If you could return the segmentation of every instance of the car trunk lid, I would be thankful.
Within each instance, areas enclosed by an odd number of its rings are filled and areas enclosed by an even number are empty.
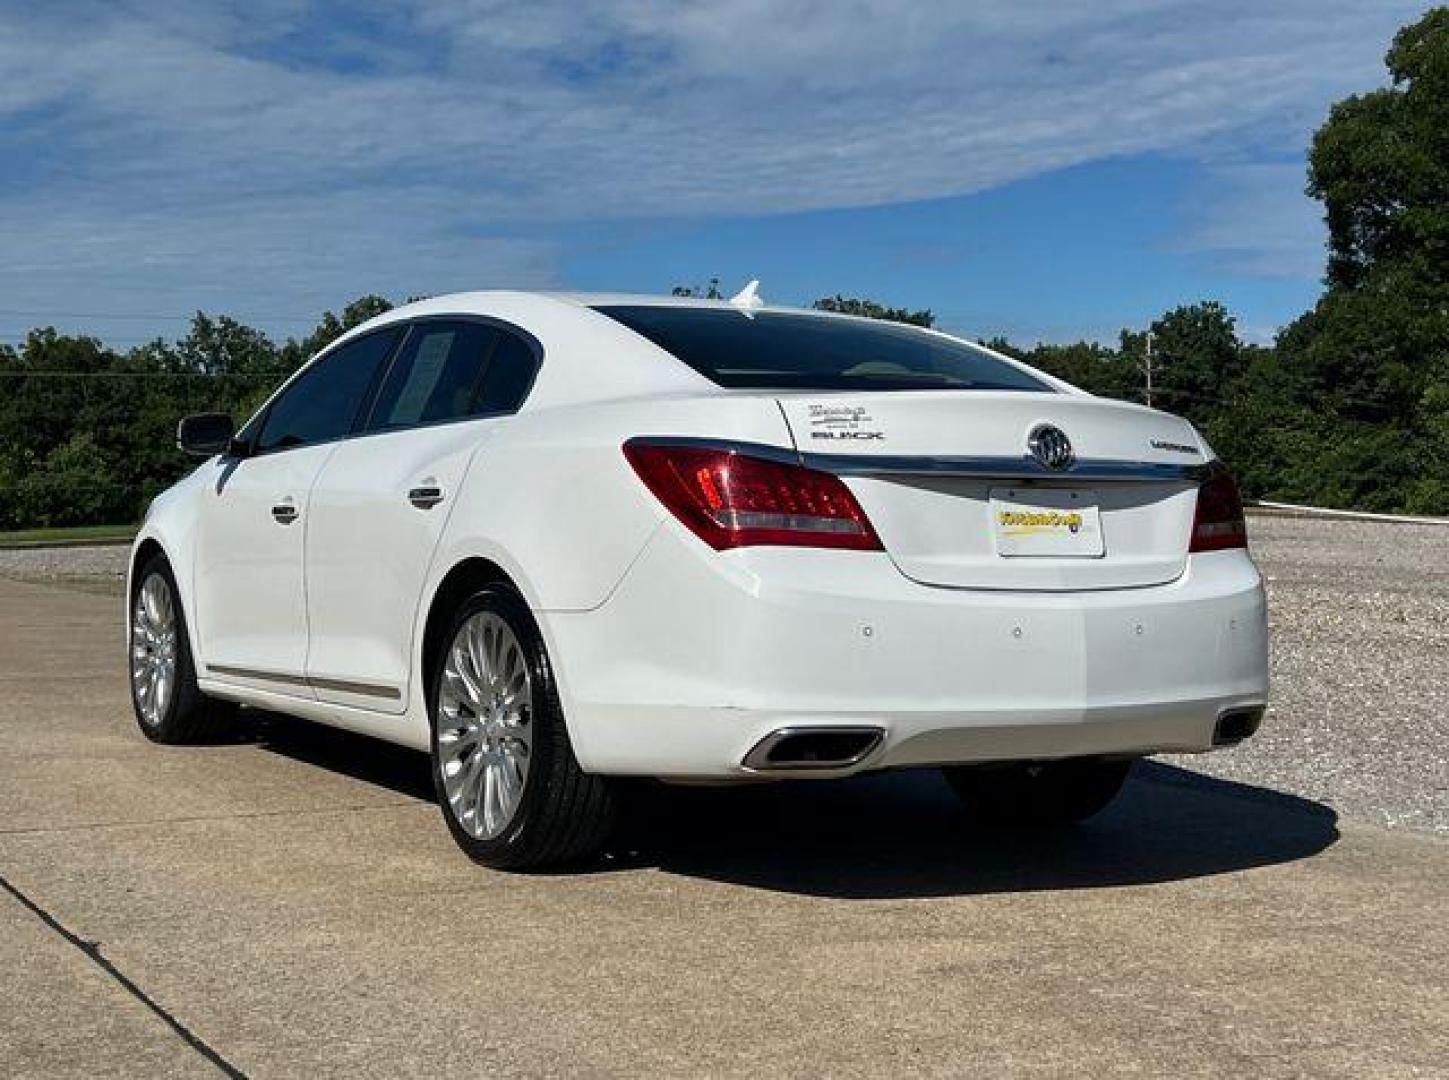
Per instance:
[[[842,475],[874,524],[890,557],[904,575],[923,584],[955,588],[1062,591],[1138,587],[1174,581],[1185,569],[1197,488],[1195,473],[1208,459],[1200,440],[1186,421],[1139,406],[1076,394],[978,391],[908,391],[859,394],[801,394],[776,397],[806,464]],[[1042,464],[1028,449],[1034,433],[1052,427],[1070,441],[1072,461],[1060,469]]]

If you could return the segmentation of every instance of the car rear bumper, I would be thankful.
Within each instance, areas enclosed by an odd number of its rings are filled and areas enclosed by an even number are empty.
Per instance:
[[[1232,551],[1193,555],[1182,578],[1165,586],[1077,593],[937,589],[911,582],[882,553],[764,548],[714,553],[666,522],[606,603],[588,613],[542,613],[576,753],[585,769],[599,773],[709,779],[746,779],[763,774],[744,763],[753,749],[779,729],[877,729],[881,736],[863,757],[839,768],[786,768],[767,775],[833,775],[914,765],[1212,749],[1215,725],[1226,711],[1262,706],[1267,696],[1266,607],[1261,579],[1246,552]]]

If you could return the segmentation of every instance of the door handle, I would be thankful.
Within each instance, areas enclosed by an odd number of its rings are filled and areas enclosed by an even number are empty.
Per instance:
[[[272,506],[271,513],[277,522],[286,525],[295,521],[299,512],[295,504],[290,501],[284,501]]]
[[[424,484],[410,489],[408,493],[408,501],[415,507],[419,509],[428,509],[443,501],[444,497],[443,489],[435,484]]]

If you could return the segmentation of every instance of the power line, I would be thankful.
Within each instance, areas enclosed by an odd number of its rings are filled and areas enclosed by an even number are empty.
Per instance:
[[[99,378],[191,378],[214,379],[271,379],[284,378],[290,375],[291,371],[226,373],[222,372],[140,372],[108,371],[86,372],[52,371],[16,371],[0,370],[0,378],[22,379],[27,378],[65,378],[76,379]]]
[[[136,347],[158,341],[166,342],[162,335],[138,336],[117,336],[105,335],[103,339],[99,335],[83,334],[67,334],[68,338],[87,338],[97,340],[107,347],[124,346]],[[27,343],[27,337],[15,335],[0,335],[0,346],[7,346],[13,348],[23,348]]]
[[[200,311],[185,315],[173,314],[154,314],[130,312],[84,312],[31,309],[0,308],[0,316],[8,316],[32,318],[118,319],[160,320],[190,322],[198,313],[207,314]],[[302,323],[320,321],[321,316],[281,315],[271,315],[252,313],[225,313],[207,317],[219,318],[224,317],[245,320]]]

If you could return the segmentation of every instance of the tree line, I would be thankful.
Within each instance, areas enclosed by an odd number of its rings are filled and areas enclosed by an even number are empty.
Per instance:
[[[1314,307],[1281,331],[1271,347],[1243,343],[1230,310],[1211,299],[1174,308],[1143,328],[1123,329],[1117,342],[1020,346],[998,337],[984,343],[1099,395],[1143,401],[1149,334],[1154,371],[1152,405],[1189,417],[1238,474],[1246,495],[1326,506],[1417,513],[1449,514],[1449,9],[1438,7],[1398,33],[1386,57],[1391,85],[1337,103],[1312,142],[1306,190],[1323,203],[1329,236],[1324,292]],[[0,529],[135,521],[151,498],[190,468],[173,444],[176,419],[186,413],[215,410],[246,417],[299,365],[349,328],[391,307],[388,300],[370,295],[323,316],[311,334],[279,343],[235,319],[196,314],[185,337],[117,351],[92,337],[33,330],[19,347],[0,346]],[[817,308],[931,326],[933,313],[837,295],[816,301]],[[717,279],[705,289],[678,287],[675,293],[719,295]]]

